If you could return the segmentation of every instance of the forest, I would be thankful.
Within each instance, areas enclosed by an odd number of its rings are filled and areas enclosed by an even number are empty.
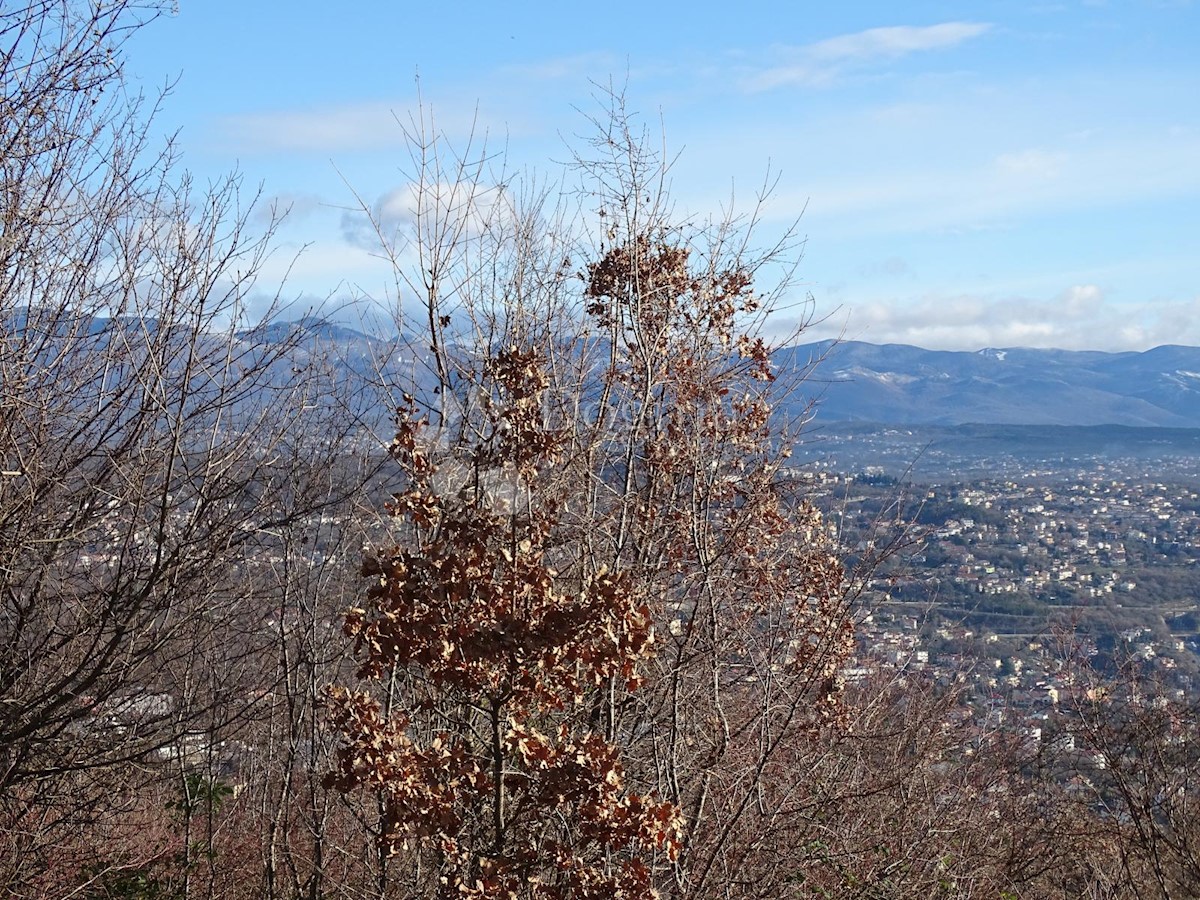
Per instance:
[[[779,366],[773,350],[794,342],[815,313],[812,297],[796,302],[799,232],[768,235],[759,222],[769,190],[743,211],[681,218],[670,198],[671,157],[617,92],[601,92],[574,156],[554,182],[511,173],[483,141],[452,147],[425,108],[405,128],[412,214],[398,227],[366,202],[360,206],[395,274],[391,294],[369,299],[398,339],[407,375],[379,359],[346,364],[297,320],[332,312],[290,308],[284,287],[258,280],[278,222],[238,176],[200,186],[153,124],[165,97],[138,95],[124,71],[124,45],[163,9],[129,0],[38,0],[0,9],[0,894],[17,898],[427,898],[1191,897],[1200,892],[1200,758],[1194,700],[1170,695],[1130,666],[1097,671],[1086,652],[1065,649],[1057,732],[1037,741],[971,715],[958,684],[899,669],[847,678],[874,572],[919,547],[919,533],[889,526],[862,548],[845,547],[788,461],[806,419],[779,415],[781,400],[806,395],[811,366]],[[897,506],[882,504],[878,524],[897,522]]]

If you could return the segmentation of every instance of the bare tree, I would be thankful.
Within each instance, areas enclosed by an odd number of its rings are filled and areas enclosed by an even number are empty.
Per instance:
[[[0,12],[0,575],[0,885],[37,894],[31,873],[68,875],[72,865],[55,842],[137,806],[169,773],[188,810],[192,776],[202,763],[215,773],[221,745],[245,725],[265,696],[262,661],[272,645],[267,622],[276,592],[267,564],[283,533],[353,490],[328,478],[342,461],[354,423],[331,429],[317,421],[326,400],[341,388],[324,368],[294,362],[305,333],[255,327],[249,303],[273,227],[253,233],[248,220],[254,202],[234,176],[201,191],[179,167],[175,148],[154,140],[155,99],[134,93],[122,75],[122,44],[161,10],[158,3],[39,0]],[[193,871],[190,839],[183,842],[183,872]],[[104,866],[74,873],[96,880]],[[275,309],[268,295],[258,316]]]
[[[1164,687],[1139,659],[1119,660],[1115,674],[1097,673],[1085,656],[1075,656],[1076,688],[1065,707],[1062,729],[1074,747],[1061,765],[1079,771],[1067,798],[1080,817],[1088,820],[1094,841],[1108,848],[1107,868],[1118,889],[1113,895],[1170,898],[1194,896],[1200,889],[1200,830],[1196,827],[1200,797],[1200,713],[1196,701]]]

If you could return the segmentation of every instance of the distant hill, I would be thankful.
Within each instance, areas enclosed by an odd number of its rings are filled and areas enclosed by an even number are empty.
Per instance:
[[[1143,352],[1114,353],[1013,348],[969,352],[931,351],[907,345],[828,341],[782,349],[778,357],[781,364],[802,366],[812,359],[825,358],[815,371],[807,394],[819,398],[817,420],[828,422],[858,421],[898,424],[960,425],[973,423],[1002,425],[1120,425],[1140,427],[1200,428],[1200,347],[1162,346]]]
[[[777,352],[776,361],[781,368],[803,368],[812,360],[821,359],[800,395],[784,402],[794,414],[806,400],[818,400],[817,421],[946,426],[975,425],[1085,426],[1112,425],[1135,427],[1200,428],[1200,347],[1162,346],[1147,351],[1117,353],[1009,348],[973,352],[933,351],[906,345],[827,341],[784,348]],[[320,319],[308,318],[293,322],[275,322],[242,336],[248,339],[296,341],[295,355],[317,353],[378,383],[431,378],[430,365],[420,341],[396,339],[386,341]],[[390,409],[390,402],[381,400],[381,409]]]
[[[1021,348],[986,349],[975,352],[933,351],[907,345],[825,341],[779,349],[774,358],[779,368],[802,371],[819,359],[800,392],[780,402],[787,413],[803,414],[808,401],[817,400],[817,423],[875,423],[887,425],[933,425],[1119,426],[1200,429],[1200,347],[1168,345],[1141,352],[1062,351]],[[431,382],[433,375],[427,346],[412,338],[382,339],[315,316],[292,321],[273,321],[237,334],[247,347],[267,348],[286,342],[291,348],[279,362],[277,377],[282,381],[292,377],[292,365],[318,358],[327,366],[353,373],[364,384],[356,403],[364,419],[386,420],[395,404],[395,386]],[[0,323],[19,332],[25,325],[26,311],[12,310],[0,315]],[[79,320],[89,334],[103,335],[115,324],[102,318]],[[157,324],[150,320],[138,326],[153,329]],[[138,320],[120,320],[125,328]]]

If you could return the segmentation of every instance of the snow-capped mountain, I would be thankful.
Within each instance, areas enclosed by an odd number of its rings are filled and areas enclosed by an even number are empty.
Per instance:
[[[950,425],[970,423],[1006,424],[1167,426],[1200,428],[1200,348],[1170,345],[1142,352],[1115,353],[1014,348],[990,348],[976,352],[931,351],[905,345],[876,345],[858,342],[821,342],[781,350],[780,360],[799,365],[810,359],[823,358],[811,381],[809,395],[819,397],[818,420]]]

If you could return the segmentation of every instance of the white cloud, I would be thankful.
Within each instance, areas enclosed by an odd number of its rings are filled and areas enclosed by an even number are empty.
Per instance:
[[[758,91],[789,85],[818,85],[826,83],[850,65],[897,59],[915,53],[951,47],[981,35],[991,27],[989,23],[947,22],[929,26],[896,26],[873,28],[820,41],[797,48],[788,48],[783,53],[786,61],[758,72],[744,82],[747,89]]]
[[[421,185],[411,181],[383,194],[366,211],[359,209],[346,210],[341,217],[342,238],[352,246],[379,253],[384,245],[400,251],[419,236],[430,246],[452,234],[459,240],[469,240],[502,223],[513,211],[502,186],[472,180],[468,170],[466,180],[458,183],[444,182]]]
[[[294,284],[313,294],[326,295],[348,284],[383,284],[390,273],[390,266],[377,255],[366,249],[330,239],[324,239],[300,245],[293,243],[281,244],[265,262],[258,279],[260,285],[282,285],[285,294],[289,292],[287,286]]]
[[[218,131],[237,150],[266,153],[283,151],[332,152],[362,149],[383,149],[400,146],[403,142],[402,130],[395,121],[393,104],[382,102],[367,102],[315,109],[267,112],[226,117],[218,123]]]
[[[814,58],[826,61],[837,61],[868,58],[893,58],[915,52],[952,46],[982,34],[991,27],[986,23],[947,22],[931,26],[898,26],[874,28],[825,40],[810,45],[805,49]]]
[[[319,215],[330,206],[329,202],[317,194],[301,191],[279,193],[265,198],[255,206],[254,221],[260,225],[267,225],[281,219],[292,225]]]
[[[826,177],[814,176],[812,185],[801,192],[781,192],[772,197],[770,208],[780,219],[788,219],[798,209],[805,208],[807,225],[823,237],[861,237],[884,234],[950,233],[1011,227],[1011,223],[1030,216],[1116,208],[1129,203],[1178,198],[1200,192],[1200,169],[1193,163],[1200,154],[1200,136],[1192,135],[1171,139],[1160,132],[1074,144],[1068,150],[1055,148],[1024,149],[996,155],[981,147],[963,151],[961,158],[943,157],[937,167],[915,161],[874,169],[865,167]]]
[[[1200,344],[1200,295],[1188,300],[1121,304],[1110,301],[1096,284],[1071,285],[1053,297],[988,297],[976,295],[930,295],[880,300],[849,306],[837,316],[811,330],[805,338],[814,340],[837,336],[877,343],[905,343],[932,349],[974,350],[986,347],[1031,347],[1068,349],[1143,350],[1163,344]]]
[[[1097,285],[1089,284],[1085,285],[1075,285],[1067,289],[1061,296],[1061,307],[1064,313],[1072,318],[1087,315],[1103,306],[1104,300],[1103,293]]]
[[[357,209],[346,209],[341,216],[342,237],[350,245],[360,249],[379,252],[381,240],[395,245],[403,241],[406,235],[413,229],[417,214],[417,185],[410,183],[384,193],[371,206],[369,212]]]
[[[294,152],[331,154],[399,149],[406,147],[405,128],[410,126],[410,113],[421,106],[415,99],[398,99],[394,101],[357,102],[313,108],[234,115],[218,120],[215,131],[225,150],[247,153],[277,154]],[[436,109],[436,132],[456,139],[487,134],[489,126],[472,107],[451,103],[434,106],[427,102],[426,109]],[[503,132],[502,123],[496,123],[499,131]]]

